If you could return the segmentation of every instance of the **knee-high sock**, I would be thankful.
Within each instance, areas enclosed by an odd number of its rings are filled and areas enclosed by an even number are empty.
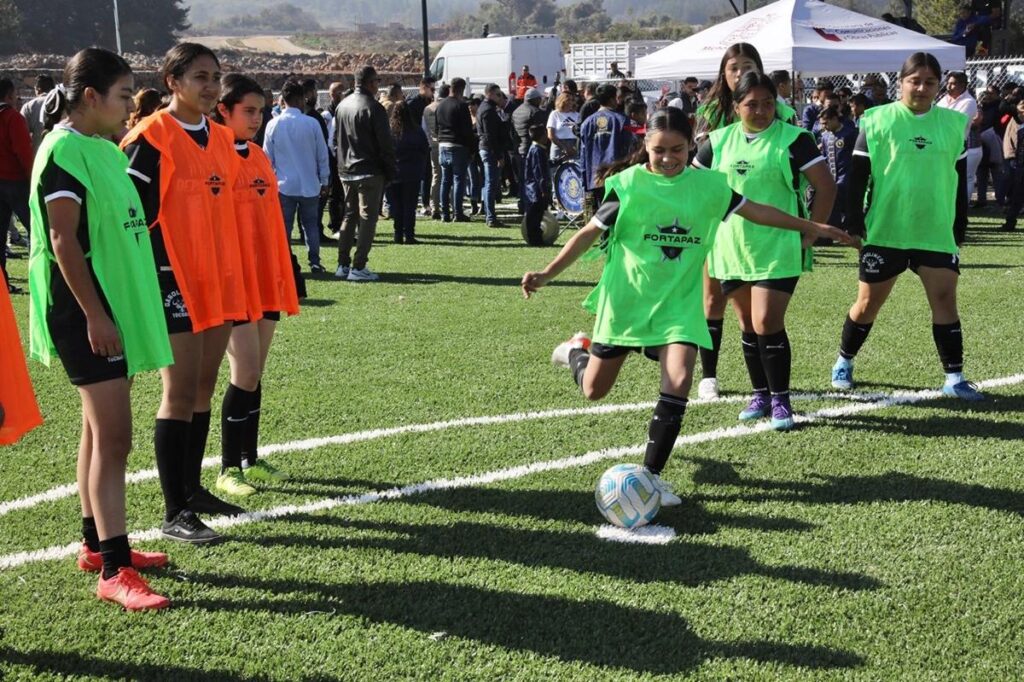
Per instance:
[[[184,462],[184,479],[186,492],[190,498],[201,486],[201,478],[202,462],[204,457],[210,426],[211,412],[194,412],[189,432],[188,445]]]
[[[768,335],[758,335],[758,341],[762,362],[770,391],[773,396],[781,396],[789,394],[792,358],[790,343],[786,331],[782,331]]]
[[[848,360],[852,360],[858,353],[870,333],[873,323],[856,323],[848,315],[843,326],[839,355]]]
[[[221,424],[222,432],[222,470],[241,467],[242,451],[246,435],[251,403],[255,392],[246,391],[232,384],[228,385],[222,404]]]
[[[649,436],[646,449],[644,464],[647,469],[656,475],[661,473],[669,457],[681,428],[681,423],[687,404],[687,399],[665,393],[661,393],[655,407],[649,427]]]
[[[700,348],[699,353],[703,378],[717,378],[717,369],[722,341],[724,321],[723,319],[708,319],[706,320],[712,343],[712,349]]]
[[[256,463],[259,437],[259,426],[261,413],[262,395],[262,383],[260,382],[251,396],[248,419],[246,421],[246,433],[242,448],[243,458],[243,466],[251,466]]]
[[[741,339],[744,359],[754,392],[767,392],[769,387],[759,346],[757,333],[752,332],[743,332]]]
[[[158,473],[165,504],[165,520],[170,521],[181,511],[187,507],[187,498],[184,476],[191,425],[188,421],[157,418],[154,433],[154,444]]]
[[[578,386],[582,387],[582,382],[590,356],[587,351],[580,349],[571,349],[569,355],[570,368],[573,374],[574,379]]]
[[[933,324],[933,338],[945,373],[950,374],[961,373],[963,368],[963,344],[961,323],[958,321],[954,323],[943,325]]]

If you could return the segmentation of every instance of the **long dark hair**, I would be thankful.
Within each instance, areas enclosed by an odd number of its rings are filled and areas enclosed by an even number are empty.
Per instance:
[[[391,110],[389,117],[389,122],[393,138],[400,139],[408,131],[414,128],[411,112],[407,103],[403,100],[395,103]]]
[[[102,96],[106,96],[114,84],[123,77],[132,73],[131,67],[121,56],[101,48],[86,48],[75,54],[65,66],[62,85],[50,91],[43,104],[44,126],[49,130],[67,113],[79,106],[87,88],[92,88]]]
[[[127,126],[130,130],[143,119],[160,109],[163,102],[163,97],[160,91],[152,88],[145,88],[138,91],[133,98],[135,109],[129,117]]]
[[[648,120],[646,126],[647,136],[657,132],[670,131],[675,132],[684,136],[688,143],[693,144],[693,130],[688,117],[682,110],[672,107],[667,107],[654,113]],[[635,165],[648,164],[649,158],[645,145],[641,144],[633,153],[610,164],[601,166],[597,172],[597,181],[602,185],[607,178]]]
[[[909,56],[903,65],[899,74],[899,80],[901,81],[922,67],[925,67],[932,71],[938,80],[942,80],[942,69],[937,59],[932,54],[924,52],[916,52]]]
[[[749,58],[755,62],[758,72],[763,74],[764,70],[762,59],[757,49],[752,44],[742,42],[731,45],[725,52],[721,60],[718,75],[708,94],[707,121],[710,130],[715,130],[734,121],[734,96],[728,85],[725,70],[727,64],[730,59],[741,56]]]
[[[167,89],[170,90],[168,83],[169,78],[180,79],[188,70],[192,63],[201,57],[206,56],[211,57],[220,68],[220,63],[216,55],[210,48],[197,43],[183,42],[174,46],[166,53],[164,62],[160,72],[162,81]]]
[[[256,81],[249,77],[239,73],[228,73],[221,78],[221,95],[219,103],[224,104],[229,112],[244,99],[245,95],[255,94],[265,99],[264,90]],[[214,121],[221,124],[226,124],[217,107],[210,114]]]

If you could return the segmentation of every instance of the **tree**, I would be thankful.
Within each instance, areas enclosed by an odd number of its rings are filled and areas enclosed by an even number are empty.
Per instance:
[[[915,18],[922,24],[930,35],[942,35],[952,33],[955,24],[958,17],[960,7],[964,4],[962,0],[917,0],[914,5]],[[897,2],[893,3],[901,8],[897,14],[903,15],[902,2]]]
[[[602,34],[612,25],[612,21],[604,8],[604,0],[583,0],[579,2],[559,8],[555,26],[556,33],[568,40],[571,36],[594,36]]]
[[[13,0],[0,0],[0,45],[5,52],[16,52],[21,41],[19,34],[21,20],[21,16]]]

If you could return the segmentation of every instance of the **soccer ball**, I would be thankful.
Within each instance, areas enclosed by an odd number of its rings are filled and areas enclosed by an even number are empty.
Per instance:
[[[613,525],[628,529],[638,528],[650,522],[657,514],[661,505],[661,493],[652,476],[643,466],[631,464],[619,464],[610,468],[601,475],[595,490],[595,497],[598,510]]]

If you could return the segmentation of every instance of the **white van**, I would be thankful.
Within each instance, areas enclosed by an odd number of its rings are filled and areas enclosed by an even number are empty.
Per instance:
[[[486,38],[449,41],[439,51],[430,68],[431,75],[440,83],[450,83],[454,78],[461,77],[468,81],[467,91],[480,93],[487,84],[495,83],[514,95],[515,79],[519,76],[524,65],[528,65],[538,82],[538,88],[545,89],[553,85],[564,66],[561,40],[557,35],[541,34],[541,35],[495,36]]]

